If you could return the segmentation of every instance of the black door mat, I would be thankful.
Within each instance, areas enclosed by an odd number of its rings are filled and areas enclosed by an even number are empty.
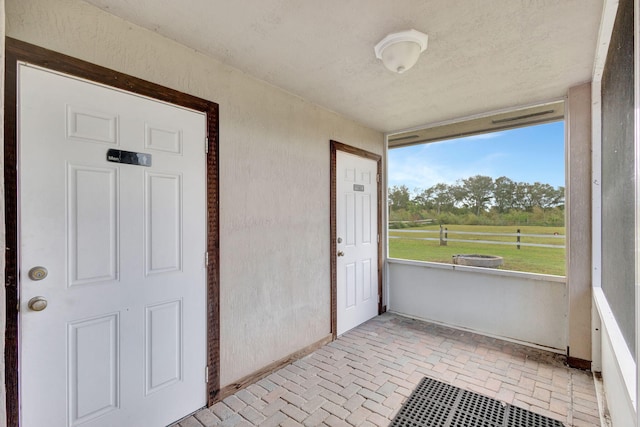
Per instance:
[[[424,426],[433,427],[565,427],[562,422],[501,402],[497,400],[425,377],[417,386],[391,423],[389,427],[420,427]]]

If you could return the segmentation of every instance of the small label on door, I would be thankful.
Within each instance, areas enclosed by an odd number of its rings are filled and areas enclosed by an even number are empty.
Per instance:
[[[151,154],[143,153],[132,152],[114,149],[109,149],[107,153],[107,161],[111,162],[127,164],[143,166],[150,167],[152,163],[152,158]]]
[[[356,191],[363,192],[365,189],[364,185],[354,184],[353,186],[353,190]]]

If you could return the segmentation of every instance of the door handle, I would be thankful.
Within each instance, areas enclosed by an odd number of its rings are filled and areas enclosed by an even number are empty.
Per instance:
[[[340,257],[344,256],[344,252],[342,251],[338,251],[337,254],[338,257]]]
[[[48,303],[45,297],[41,296],[38,296],[31,298],[28,303],[28,306],[30,310],[35,311],[41,311],[45,309],[47,307]]]

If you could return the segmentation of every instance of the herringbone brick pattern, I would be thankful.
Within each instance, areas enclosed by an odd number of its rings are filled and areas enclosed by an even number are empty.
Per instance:
[[[308,356],[289,365],[228,398],[181,421],[178,427],[243,426],[387,426],[420,380],[426,376],[521,407],[564,422],[566,426],[599,426],[600,422],[593,378],[590,373],[565,367],[563,356],[471,333],[410,319],[387,313],[369,321]]]

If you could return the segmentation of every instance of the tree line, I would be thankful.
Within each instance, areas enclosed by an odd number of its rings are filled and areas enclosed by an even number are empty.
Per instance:
[[[561,217],[563,223],[564,199],[565,189],[538,182],[530,183],[514,181],[505,176],[494,179],[488,176],[477,175],[465,179],[461,179],[452,184],[439,183],[426,189],[416,188],[411,192],[406,185],[394,186],[389,189],[388,200],[391,220],[437,218],[445,214],[458,216],[471,214],[476,217],[489,216],[496,218],[513,218],[516,213],[543,215],[547,213],[555,213],[554,217]],[[519,218],[528,218],[532,215],[520,215]],[[553,222],[558,223],[557,218]]]

